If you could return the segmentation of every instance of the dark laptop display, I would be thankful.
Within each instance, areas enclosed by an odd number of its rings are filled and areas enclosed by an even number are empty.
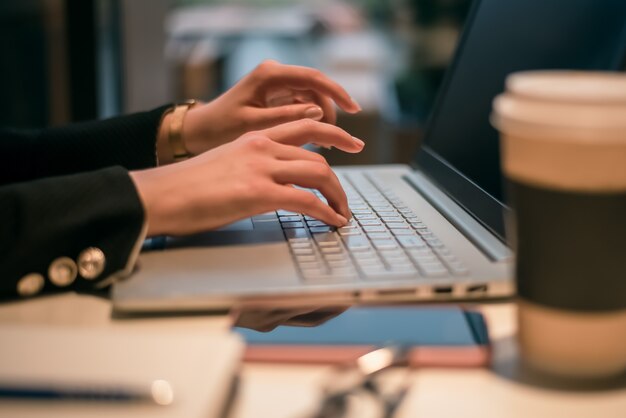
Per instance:
[[[416,157],[418,166],[451,197],[500,238],[504,239],[502,192],[497,132],[489,125],[492,99],[503,90],[505,77],[513,71],[544,69],[623,70],[626,53],[626,1],[618,0],[476,0],[471,11],[454,60],[446,75],[427,129],[423,146]]]

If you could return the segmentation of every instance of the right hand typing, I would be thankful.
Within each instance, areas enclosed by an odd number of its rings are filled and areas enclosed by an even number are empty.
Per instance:
[[[299,148],[306,143],[314,143],[323,146],[333,146],[348,152],[361,152],[363,143],[338,127],[308,119],[304,119],[260,131],[246,133],[234,141],[180,163],[131,173],[145,209],[148,223],[148,236],[161,235],[182,235],[214,229],[251,216],[280,209],[306,214],[330,225],[343,226],[351,216],[346,196],[337,178],[324,158],[316,153]],[[327,205],[310,192],[298,189],[294,185],[319,190],[328,201]]]

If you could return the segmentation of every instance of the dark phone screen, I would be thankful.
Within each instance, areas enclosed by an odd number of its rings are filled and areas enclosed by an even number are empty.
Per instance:
[[[420,345],[431,346],[462,346],[487,344],[486,329],[480,314],[464,311],[458,308],[438,307],[429,308],[419,307],[353,307],[338,315],[336,311],[316,311],[303,315],[298,315],[283,322],[287,324],[293,322],[296,326],[273,324],[277,326],[268,333],[238,326],[245,323],[259,329],[267,329],[262,320],[254,326],[253,312],[243,312],[234,329],[243,336],[248,344],[273,345],[337,345],[341,346],[352,345],[369,345],[380,346],[394,344],[412,346]],[[310,323],[305,322],[307,317],[312,319]]]

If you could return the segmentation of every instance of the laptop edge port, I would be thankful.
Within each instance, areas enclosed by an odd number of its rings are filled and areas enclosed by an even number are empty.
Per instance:
[[[433,289],[434,294],[437,295],[451,295],[453,291],[453,287],[451,286],[435,286]]]
[[[468,294],[486,294],[488,290],[488,285],[486,284],[474,284],[476,285],[471,285],[467,287],[467,290],[466,290]]]

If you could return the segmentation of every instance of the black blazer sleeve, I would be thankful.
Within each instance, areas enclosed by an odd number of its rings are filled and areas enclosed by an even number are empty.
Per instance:
[[[151,111],[113,118],[107,120],[84,122],[63,127],[29,131],[10,129],[0,129],[0,185],[52,176],[70,174],[118,165],[130,170],[156,166],[156,137],[160,120],[168,106],[164,106]]]
[[[125,169],[121,167],[114,167],[73,175],[54,177],[0,187],[0,218],[4,224],[0,230],[0,294],[3,299],[68,290],[90,291],[107,285],[115,279],[130,274],[144,235],[144,212],[133,183]],[[103,271],[90,280],[78,274],[79,254],[89,248],[98,248],[104,256]],[[50,269],[64,259],[71,262],[76,271],[70,283],[60,286],[52,282]],[[21,279],[30,280],[40,280],[43,286],[32,292],[18,292],[18,286]]]
[[[68,290],[89,291],[104,287],[118,278],[131,273],[145,233],[144,211],[136,190],[127,170],[156,166],[156,138],[158,126],[166,106],[152,111],[101,121],[83,123],[67,127],[28,132],[11,130],[0,130],[0,298],[4,299]],[[81,274],[81,261],[90,250],[102,258],[96,275]],[[53,277],[59,273],[67,279],[61,283]]]

